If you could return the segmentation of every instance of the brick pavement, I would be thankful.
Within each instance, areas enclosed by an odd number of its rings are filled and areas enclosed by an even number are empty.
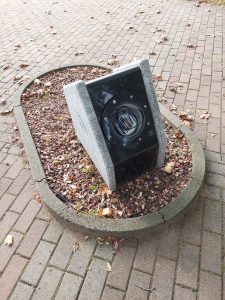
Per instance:
[[[179,110],[189,109],[195,118],[195,132],[204,147],[207,161],[207,173],[205,186],[199,200],[199,206],[183,219],[160,232],[140,240],[127,240],[122,245],[118,255],[113,255],[111,245],[99,245],[94,238],[85,240],[85,235],[65,228],[49,215],[34,196],[35,189],[26,156],[21,154],[19,145],[11,143],[16,121],[12,115],[0,116],[0,299],[83,299],[87,300],[96,299],[169,299],[200,299],[225,299],[223,292],[225,288],[224,269],[225,163],[225,80],[225,57],[223,56],[225,44],[225,12],[222,7],[206,5],[196,7],[192,1],[177,0],[155,1],[116,0],[112,1],[95,0],[64,0],[60,1],[38,0],[25,1],[19,0],[2,0],[0,4],[1,17],[0,36],[0,65],[7,63],[11,66],[6,70],[0,69],[0,98],[6,98],[7,104],[0,107],[1,111],[13,107],[13,97],[18,86],[12,79],[13,73],[32,76],[42,69],[71,62],[106,62],[114,53],[122,64],[127,63],[136,58],[149,57],[153,74],[162,74],[163,80],[157,84],[157,94],[166,98],[166,106],[176,104]],[[180,93],[175,94],[168,89],[171,82],[180,82],[183,86]],[[208,122],[198,116],[198,110],[209,110],[212,114]],[[14,236],[13,247],[7,247],[3,242],[8,232]],[[22,61],[31,64],[24,70],[17,68]],[[73,251],[73,246],[79,240],[81,250]],[[164,35],[169,40],[161,44],[156,43]],[[107,262],[112,263],[112,272],[107,272]],[[75,56],[74,52],[86,51],[84,55]],[[185,47],[190,42],[197,48],[192,49]]]

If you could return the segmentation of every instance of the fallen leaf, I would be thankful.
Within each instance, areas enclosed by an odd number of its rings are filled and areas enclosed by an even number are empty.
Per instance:
[[[6,64],[2,66],[2,69],[5,70],[9,68],[9,64]]]
[[[13,109],[10,109],[0,112],[0,115],[6,115],[12,113]]]
[[[158,10],[157,9],[156,14],[160,14],[161,12],[162,11]]]
[[[80,245],[78,240],[73,246],[74,253],[75,252],[78,250],[80,250]]]
[[[173,111],[177,110],[177,106],[174,104],[172,104],[169,109],[171,110],[169,111],[172,111],[175,110]]]
[[[175,167],[175,162],[171,162],[167,163],[163,170],[167,173],[170,174],[174,171]]]
[[[56,35],[57,33],[57,31],[52,31],[51,33],[52,35]]]
[[[215,134],[212,134],[212,138],[216,137],[215,136]]]
[[[108,65],[114,65],[118,64],[118,60],[116,59],[109,59],[107,62]]]
[[[111,272],[112,268],[110,263],[109,262],[105,263],[107,264],[106,270],[109,272]]]
[[[51,86],[51,82],[47,82],[45,83],[44,84],[45,87],[50,87]]]
[[[150,57],[152,55],[156,55],[156,53],[152,51],[153,52],[149,52]]]
[[[189,44],[186,44],[186,47],[191,49],[195,49],[197,47],[191,43],[187,43]]]
[[[187,120],[182,120],[183,124],[190,128],[192,128],[192,122]]]
[[[5,105],[6,103],[6,99],[2,98],[1,100],[0,98],[0,105]]]
[[[21,45],[19,44],[17,44],[13,47],[17,48],[21,48]]]
[[[200,110],[198,111],[199,117],[202,119],[204,119],[208,120],[211,114],[207,111],[201,111]]]
[[[163,43],[169,40],[168,39],[166,36],[164,36],[160,38],[157,43],[159,43],[157,44]]]
[[[30,65],[26,63],[22,63],[18,66],[21,68],[25,68]]]
[[[15,81],[20,80],[22,77],[22,75],[13,75],[12,79]]]
[[[40,85],[41,84],[41,80],[39,79],[35,79],[34,82],[35,84]]]
[[[75,52],[74,55],[77,56],[85,54],[85,52],[83,51],[78,51],[80,52]]]
[[[102,216],[107,217],[111,217],[112,215],[112,209],[107,207],[108,208],[104,208],[102,211]]]
[[[163,78],[161,74],[155,74],[157,75],[153,75],[153,80],[158,81],[164,80],[163,79]]]
[[[7,236],[4,241],[4,244],[8,246],[12,246],[13,242],[13,236],[11,235],[7,235]]]

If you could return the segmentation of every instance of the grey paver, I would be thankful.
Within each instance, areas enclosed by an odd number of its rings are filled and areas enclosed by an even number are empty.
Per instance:
[[[80,289],[82,281],[82,278],[74,275],[73,274],[65,273],[65,274],[61,283],[59,289],[55,298],[57,300],[65,299],[70,300],[76,299]]]
[[[21,300],[30,299],[31,296],[34,290],[34,287],[21,282],[18,282],[12,294],[9,299],[12,300]]]
[[[53,251],[55,246],[54,245],[44,241],[41,241],[35,251],[22,276],[22,280],[30,284],[35,285],[36,285],[45,267],[45,266],[49,259]]]
[[[35,292],[32,298],[32,299],[37,300],[44,299],[48,300],[52,299],[60,280],[63,274],[63,272],[55,269],[53,268],[48,267],[41,279],[40,283],[39,283]]]
[[[105,280],[108,272],[107,270],[107,266],[106,262],[96,258],[94,258],[91,263],[87,274],[83,285],[78,299],[81,300],[85,300],[87,299],[92,300],[99,299],[104,287]],[[92,283],[95,282],[95,284]]]
[[[198,273],[199,255],[199,251],[200,251],[199,247],[185,243],[182,243],[180,247],[180,251],[178,261],[177,270],[176,283],[178,283],[191,288],[197,288]]]
[[[200,275],[200,285],[198,295],[198,299],[201,300],[209,300],[213,299],[217,300],[221,299],[222,291],[221,293],[222,283],[221,277],[211,274],[205,272],[201,272]]]

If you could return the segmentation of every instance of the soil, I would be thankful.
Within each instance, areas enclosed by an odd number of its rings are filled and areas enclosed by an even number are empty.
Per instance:
[[[52,72],[34,81],[22,96],[22,106],[44,169],[49,186],[59,199],[70,204],[76,211],[101,217],[118,218],[127,218],[141,216],[151,212],[157,211],[170,203],[184,188],[189,180],[192,168],[192,163],[191,152],[187,143],[181,132],[178,131],[165,122],[165,130],[168,143],[166,153],[165,166],[162,168],[155,168],[146,170],[143,174],[134,176],[131,180],[126,181],[118,185],[117,191],[110,192],[76,135],[63,93],[63,86],[80,79],[86,81],[105,75],[108,71],[100,68],[80,66]]]

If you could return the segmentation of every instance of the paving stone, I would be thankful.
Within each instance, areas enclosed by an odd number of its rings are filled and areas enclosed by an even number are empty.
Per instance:
[[[82,234],[75,232],[67,228],[66,228],[56,248],[50,261],[50,264],[64,269],[67,265],[71,255],[73,251],[73,246],[83,238]]]
[[[204,219],[203,225],[204,229],[205,229],[219,233],[221,233],[221,203],[216,201],[211,201],[207,199],[205,202],[205,206]]]
[[[40,281],[32,298],[32,300],[39,300],[43,299],[50,300],[52,299],[55,292],[62,276],[63,274],[63,272],[53,268],[48,267],[45,272]]]
[[[18,156],[14,155],[10,154],[12,155],[7,155],[7,156],[2,163],[6,165],[10,165],[11,166],[15,163],[18,158]]]
[[[0,244],[3,241],[9,231],[16,221],[18,217],[18,214],[11,212],[6,212],[6,213],[0,222]]]
[[[2,178],[6,173],[9,169],[11,167],[9,165],[1,164],[0,173],[0,178]]]
[[[28,182],[22,191],[16,199],[12,206],[11,205],[11,210],[16,211],[14,212],[22,213],[24,209],[31,199],[32,199],[35,192],[35,187],[29,182]]]
[[[107,265],[105,261],[95,258],[94,258],[91,263],[87,274],[84,281],[78,300],[92,300],[99,299],[103,290],[106,278],[108,272],[106,268],[107,268]],[[95,282],[95,284],[92,283]]]
[[[94,238],[90,238],[86,240],[84,239],[78,241],[79,245],[79,250],[75,251],[74,252],[70,263],[68,267],[68,270],[77,274],[81,276],[84,276],[86,272],[86,269],[94,252],[96,243],[96,239]]]
[[[21,282],[18,282],[15,289],[14,290],[12,294],[9,299],[12,300],[21,300],[30,299],[31,296],[34,290],[34,287],[31,286]]]
[[[0,281],[0,289],[1,293],[0,296],[0,300],[4,300],[7,299],[13,289],[27,262],[27,259],[24,258],[17,255],[14,255],[6,269],[3,275],[1,276]]]
[[[31,175],[29,174],[31,173],[26,170],[27,169],[23,169],[13,182],[12,184],[8,190],[9,193],[14,195],[18,195],[24,187],[27,182],[29,179]]]
[[[221,292],[222,286],[221,277],[201,271],[200,274],[200,285],[198,295],[198,299],[201,300],[212,300],[212,299],[216,300],[220,300],[222,295]]]
[[[0,181],[0,200],[1,198],[8,189],[12,182],[12,180],[7,178],[2,178]]]
[[[202,208],[198,207],[189,212],[185,217],[184,220],[184,225],[182,229],[181,239],[184,241],[185,241],[198,245],[200,245],[201,241],[201,209]]]
[[[176,283],[192,288],[196,289],[197,287],[198,273],[199,255],[199,251],[200,251],[199,247],[185,243],[180,244],[180,251],[178,261],[177,270]]]
[[[125,291],[127,287],[128,282],[136,250],[134,246],[129,244],[129,242],[125,243],[121,245],[119,253],[116,255],[112,264],[112,270],[109,275],[107,282],[107,284],[111,286]]]
[[[0,219],[1,219],[8,209],[15,199],[15,196],[8,194],[4,194],[2,198],[0,200]]]
[[[202,251],[201,260],[201,268],[207,270],[220,274],[221,274],[221,236],[218,235],[207,231],[203,231]]]
[[[61,224],[55,219],[53,219],[49,225],[43,237],[43,239],[56,244],[61,236],[64,230],[64,226]]]
[[[55,247],[53,244],[43,241],[41,241],[35,251],[22,276],[22,280],[30,284],[35,285],[36,285],[41,275],[44,270],[47,263]]]
[[[174,223],[169,227],[165,229],[161,235],[159,243],[158,254],[159,255],[175,260],[176,260],[177,256],[178,249],[179,237],[181,229],[181,224],[179,223]]]
[[[221,175],[216,174],[208,172],[207,175],[207,183],[211,185],[214,185],[219,187],[224,188],[225,184],[225,177]]]
[[[112,261],[113,257],[113,252],[114,250],[111,244],[107,244],[103,243],[104,244],[98,244],[96,248],[95,255],[97,257],[102,258],[108,261]]]
[[[17,232],[10,232],[9,234],[13,236],[13,243],[10,247],[2,243],[0,247],[0,273],[2,272],[14,253],[23,237],[23,235]]]
[[[205,184],[204,183],[204,187],[202,191],[202,195],[205,197],[216,200],[218,200],[219,202],[220,198],[220,188],[218,187],[212,186]]]
[[[218,174],[225,176],[225,165],[216,163],[214,162],[208,162],[207,165],[207,169],[208,171],[213,173]]]
[[[39,220],[35,220],[31,226],[25,237],[22,242],[18,250],[17,251],[18,253],[23,255],[27,257],[31,257],[32,254],[39,242],[48,224],[47,222]]]
[[[176,263],[168,259],[158,256],[156,262],[155,271],[153,275],[152,288],[155,288],[154,289],[150,294],[149,300],[167,299],[171,299],[173,291],[173,284],[175,275],[175,271]]]
[[[41,203],[35,200],[32,200],[25,209],[14,226],[14,229],[19,231],[23,233],[25,233],[35,218],[37,214],[41,207]]]
[[[18,159],[16,161],[11,167],[8,171],[5,176],[8,178],[12,179],[16,179],[16,178],[19,174],[23,168],[24,165],[21,158],[19,156]]]
[[[39,213],[38,212],[37,218],[42,220],[51,221],[53,217],[52,214],[51,214],[49,209],[44,205],[43,205]]]
[[[107,299],[114,300],[123,300],[124,298],[125,293],[124,292],[113,288],[108,286],[105,286],[104,291],[102,295],[101,300]]]
[[[140,239],[138,244],[138,248],[135,259],[134,264],[134,268],[141,271],[152,274],[153,270],[156,253],[158,242],[157,237],[151,236],[150,237],[142,239]]]
[[[179,300],[183,299],[192,300],[196,300],[196,295],[198,294],[190,289],[176,285],[175,287],[174,300]]]
[[[58,300],[64,299],[68,300],[72,300],[77,299],[78,294],[82,283],[82,278],[74,275],[73,274],[65,273],[63,279],[56,296],[55,299]]]
[[[148,291],[146,290],[141,289],[141,288],[148,289],[150,285],[151,276],[142,272],[141,272],[134,270],[133,270],[131,274],[127,291],[126,295],[125,300],[137,299],[142,300],[147,300],[148,298]]]

